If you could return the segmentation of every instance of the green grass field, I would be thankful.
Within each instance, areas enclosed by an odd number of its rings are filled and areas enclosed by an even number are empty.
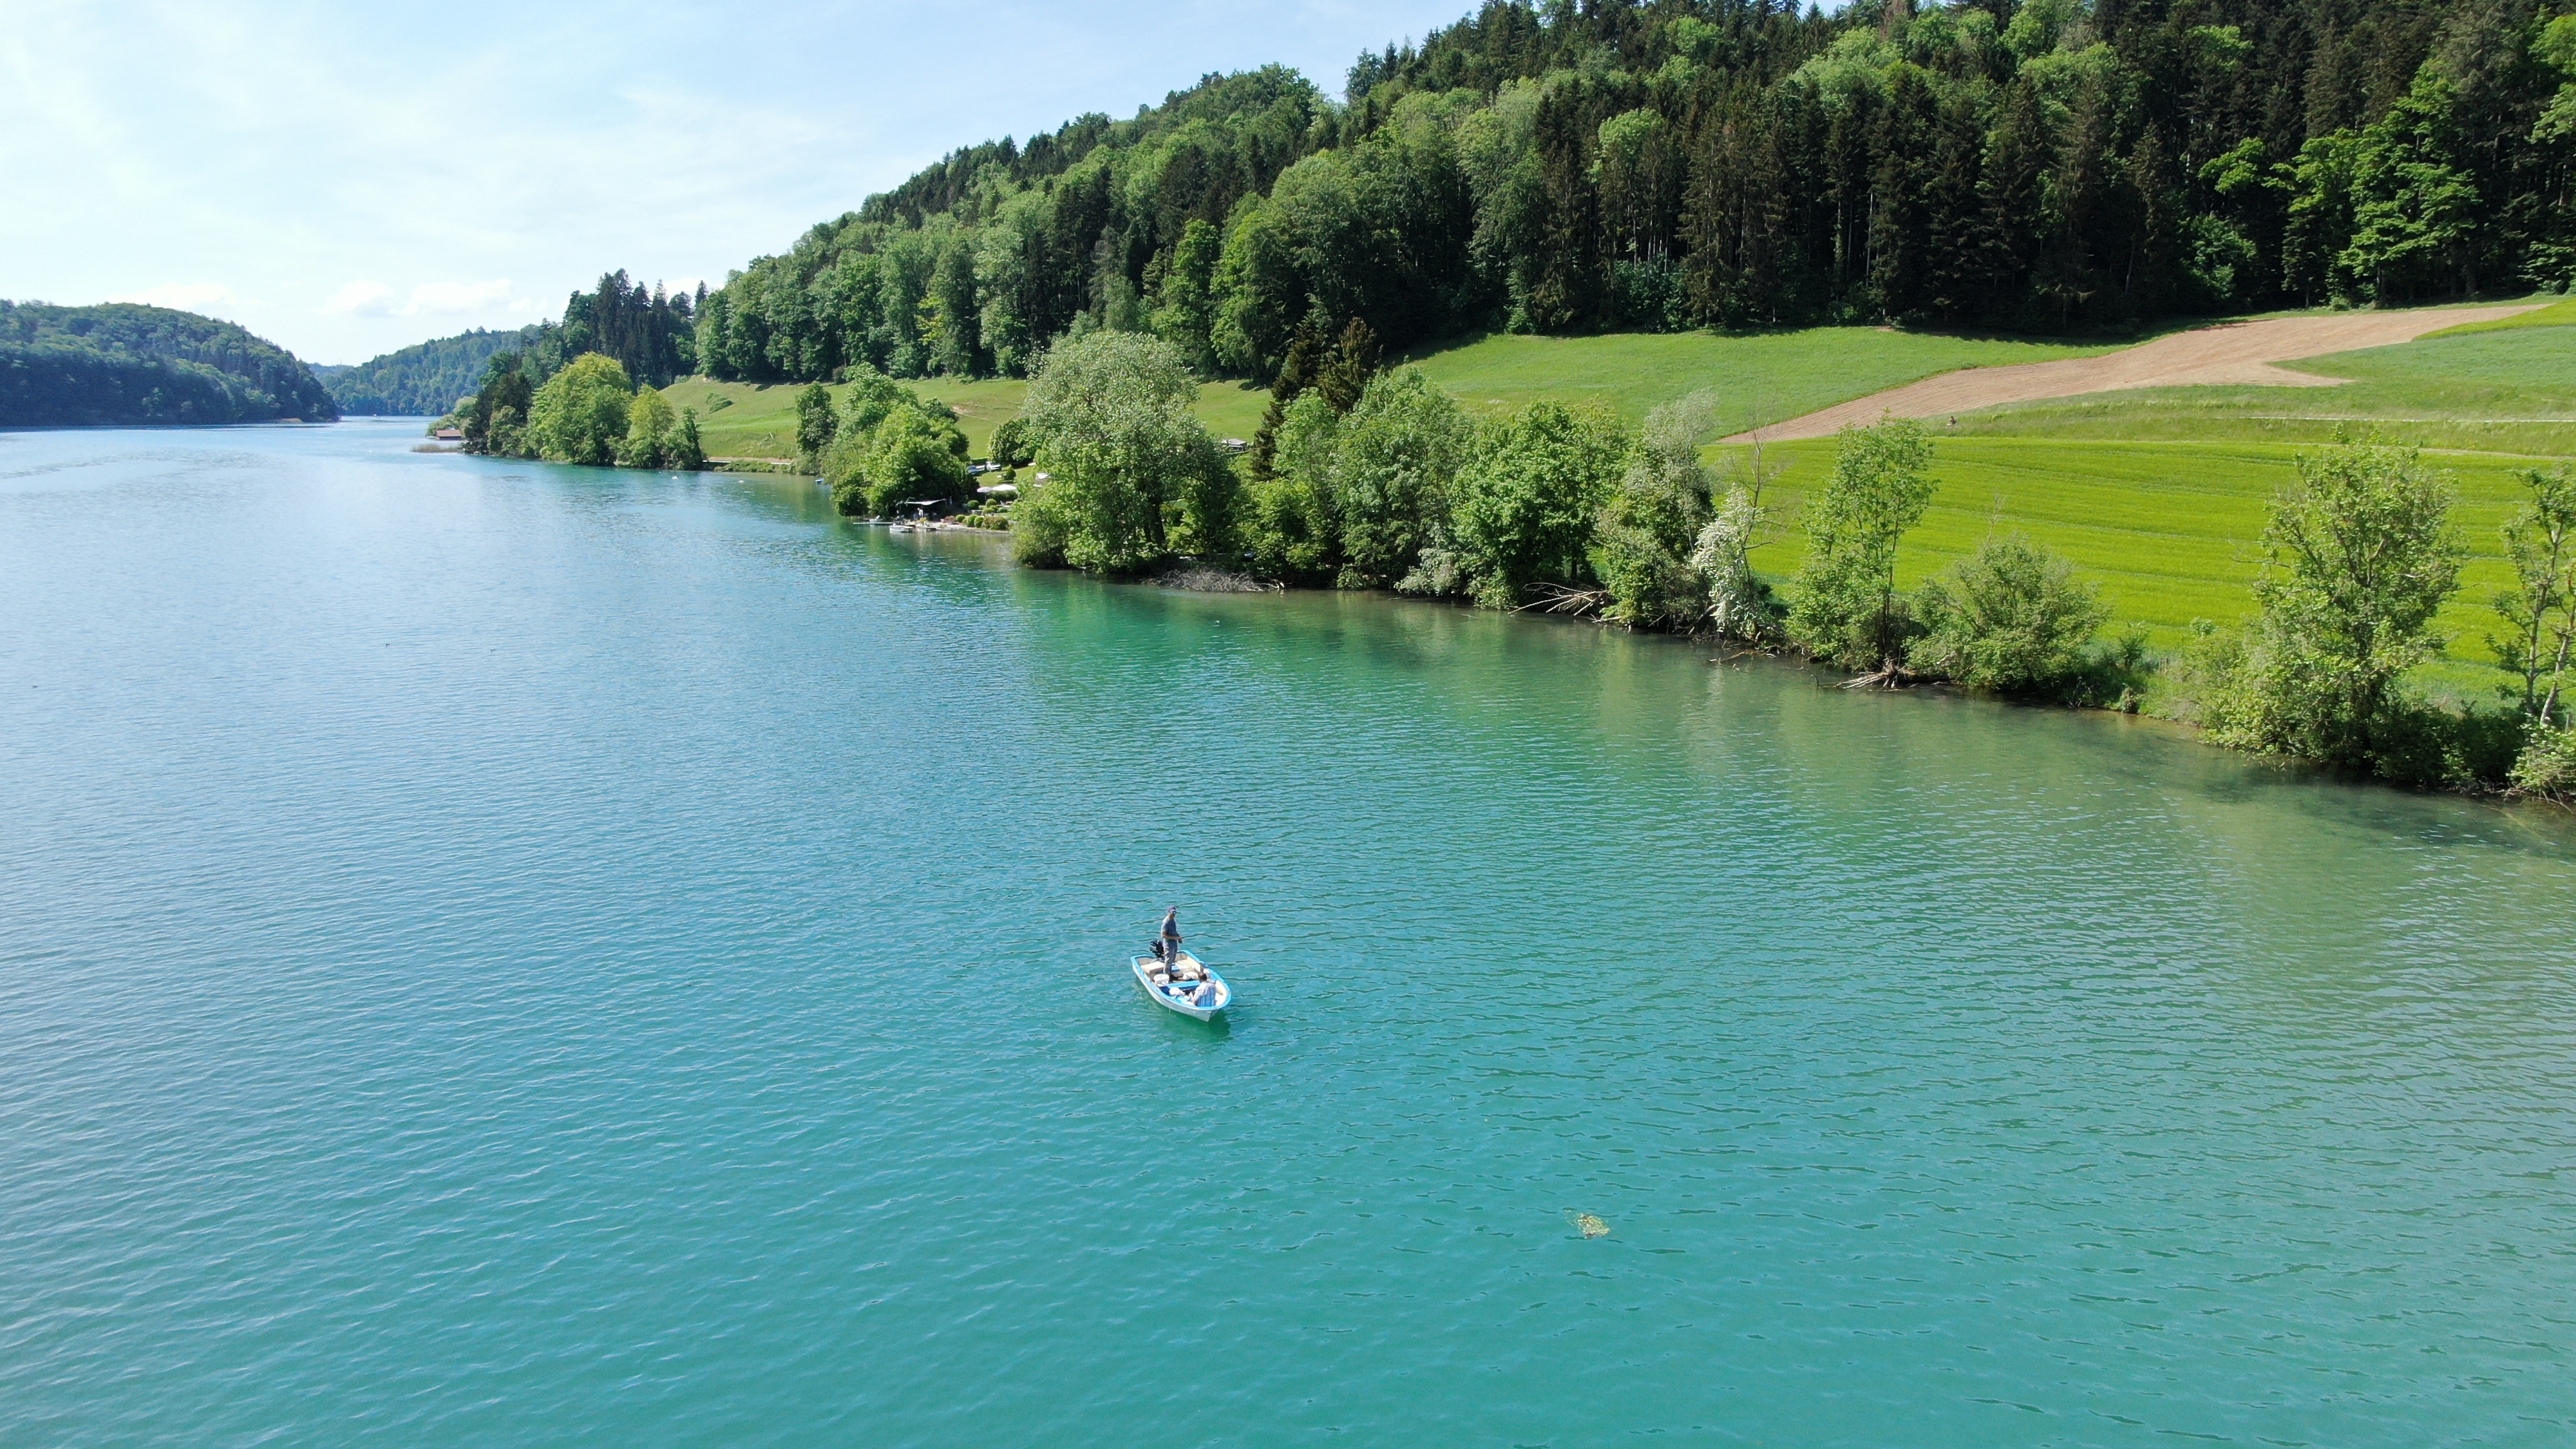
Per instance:
[[[2490,600],[2507,579],[2497,530],[2523,499],[2517,471],[2576,456],[2576,327],[2489,326],[2430,335],[2413,343],[2307,359],[2295,370],[2351,379],[2344,387],[2310,389],[2231,387],[2153,389],[2009,406],[1964,415],[1936,436],[1934,470],[1942,488],[1924,524],[1907,541],[1899,569],[1909,585],[1973,548],[1988,532],[2022,532],[2065,553],[2102,584],[2117,623],[2142,625],[2160,650],[2181,644],[2196,618],[2229,624],[2249,616],[2268,501],[2295,480],[2294,458],[2346,431],[2424,447],[2426,461],[2453,474],[2461,499],[2454,518],[2474,556],[2438,625],[2450,640],[2448,658],[2426,667],[2424,683],[2455,696],[2485,698],[2494,679],[2483,635],[2495,626]],[[1831,465],[1832,441],[1773,445],[1791,467],[1781,478],[1786,502]],[[1761,566],[1782,576],[1796,568],[1804,545],[1792,530],[1761,553]]]
[[[2090,441],[2072,445],[2052,437],[1939,437],[1932,470],[1941,487],[1923,523],[1905,539],[1899,577],[1909,587],[1975,549],[1990,534],[2022,533],[2065,554],[2102,587],[2116,628],[2141,626],[2157,650],[2172,650],[2188,639],[2194,620],[2238,623],[2254,611],[2250,585],[2261,563],[2258,541],[2271,498],[2295,481],[2299,445],[2256,442]],[[2425,461],[2452,474],[2461,498],[2453,518],[2474,553],[2460,589],[2438,623],[2452,641],[2447,662],[2432,669],[2430,683],[2457,694],[2482,694],[2492,677],[2482,634],[2495,625],[2488,603],[2507,579],[2498,530],[2523,493],[2515,472],[2548,461],[2480,453],[2426,453]],[[1770,495],[1792,519],[1801,494],[1829,472],[1835,451],[1831,439],[1774,445],[1767,456],[1786,465]],[[1805,544],[1793,524],[1756,554],[1757,567],[1776,578],[1795,572]]]
[[[693,377],[678,379],[665,392],[675,407],[692,407],[698,411],[703,445],[710,458],[789,459],[794,453],[795,399],[804,384],[722,383]],[[975,454],[984,455],[997,424],[1017,413],[1027,390],[1025,380],[1005,378],[965,381],[937,378],[906,383],[920,393],[946,402],[955,408]],[[1250,438],[1268,401],[1268,392],[1228,381],[1203,384],[1196,412],[1218,435]],[[837,385],[831,389],[837,397],[847,390]]]
[[[1715,390],[1723,399],[1722,422],[1733,430],[1773,422],[1958,368],[2006,365],[2102,354],[2127,343],[2068,344],[1960,337],[1863,327],[1827,327],[1754,334],[1625,334],[1570,338],[1494,335],[1405,359],[1477,411],[1520,407],[1542,398],[1600,403],[1634,423],[1653,407],[1702,389]]]
[[[721,383],[698,377],[680,378],[663,391],[674,407],[695,408],[700,421],[702,443],[709,457],[728,458],[790,459],[795,451],[795,400],[804,384]],[[936,379],[910,385],[955,407],[972,445],[980,455],[998,423],[1017,412],[1027,384],[1014,378],[964,382]],[[847,389],[837,385],[831,389],[837,398]]]
[[[2576,325],[2576,299],[2553,302],[2534,311],[2507,318],[2463,324],[2430,335],[2436,337],[2445,337],[2492,331],[2542,327]]]
[[[1495,335],[1402,358],[1477,411],[1503,410],[1547,398],[1607,405],[1633,424],[1654,406],[1702,389],[1713,389],[1729,400],[1728,425],[1747,428],[1953,369],[2100,354],[2125,344],[2074,345],[1837,327],[1741,335],[1695,333],[1559,338]],[[781,459],[793,456],[794,398],[803,385],[722,383],[683,377],[665,390],[675,407],[696,407],[709,456]],[[1019,410],[1026,384],[1016,378],[960,381],[938,377],[906,384],[956,407],[976,453],[985,451],[994,426]],[[1223,381],[1203,384],[1197,413],[1219,436],[1251,437],[1269,400],[1265,390]]]

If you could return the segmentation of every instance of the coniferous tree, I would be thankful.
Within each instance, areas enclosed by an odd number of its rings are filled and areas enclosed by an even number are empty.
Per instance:
[[[1945,323],[1982,312],[1993,285],[1988,216],[1981,193],[1982,165],[1985,137],[1970,96],[1961,92],[1942,107],[1925,203],[1929,249],[1925,267],[1925,308]]]
[[[1355,407],[1369,380],[1379,371],[1382,351],[1375,333],[1364,319],[1352,318],[1316,376],[1313,385],[1336,413],[1347,414]]]
[[[1287,409],[1312,382],[1321,367],[1324,343],[1311,318],[1299,323],[1289,345],[1287,356],[1270,388],[1270,400],[1249,452],[1249,472],[1256,481],[1271,478],[1279,429],[1285,419]]]
[[[1875,148],[1878,158],[1871,182],[1870,285],[1878,310],[1889,317],[1912,318],[1928,311],[1932,300],[1934,151],[1938,133],[1935,93],[1923,71],[1901,63],[1890,76],[1888,105],[1880,118]]]

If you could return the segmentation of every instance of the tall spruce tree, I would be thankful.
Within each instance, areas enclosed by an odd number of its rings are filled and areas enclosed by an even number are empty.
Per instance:
[[[1287,355],[1270,388],[1270,398],[1249,453],[1249,472],[1254,479],[1266,481],[1273,476],[1278,434],[1289,406],[1313,383],[1322,366],[1325,343],[1311,315],[1294,330]]]

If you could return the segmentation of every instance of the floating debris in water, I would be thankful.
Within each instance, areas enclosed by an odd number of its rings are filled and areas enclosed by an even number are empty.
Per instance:
[[[1587,1212],[1576,1212],[1569,1215],[1584,1239],[1600,1238],[1609,1234],[1610,1226],[1601,1216]]]

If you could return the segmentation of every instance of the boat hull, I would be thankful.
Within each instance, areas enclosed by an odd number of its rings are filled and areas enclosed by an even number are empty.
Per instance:
[[[1158,963],[1152,957],[1131,957],[1131,968],[1139,989],[1152,1001],[1170,1011],[1202,1021],[1210,1020],[1228,1007],[1232,1000],[1231,988],[1212,970],[1208,970],[1208,983],[1214,987],[1213,999],[1204,1006],[1191,999],[1178,998],[1156,986],[1151,979],[1151,972]],[[1182,958],[1207,969],[1184,951]]]

